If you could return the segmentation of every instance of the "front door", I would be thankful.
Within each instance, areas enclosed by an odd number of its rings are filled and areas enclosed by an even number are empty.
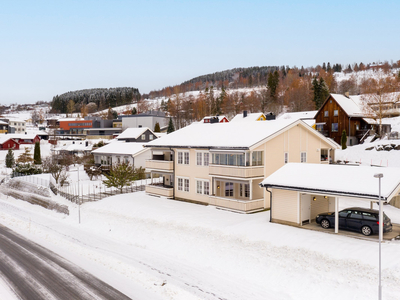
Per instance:
[[[310,221],[311,207],[311,195],[307,194],[303,194],[305,195],[301,195],[301,224],[307,223]]]

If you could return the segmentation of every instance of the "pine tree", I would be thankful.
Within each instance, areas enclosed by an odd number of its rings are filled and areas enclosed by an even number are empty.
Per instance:
[[[138,171],[130,164],[123,163],[121,164],[117,164],[112,166],[109,173],[104,173],[104,176],[107,178],[103,180],[104,186],[105,184],[108,188],[113,187],[117,188],[122,192],[123,187],[128,185],[133,181],[139,179]]]
[[[10,149],[8,149],[8,152],[5,158],[5,163],[7,168],[13,168],[15,164],[14,154],[12,150]]]
[[[331,62],[328,62],[327,66],[327,70],[329,73],[332,69],[330,63]]]
[[[136,115],[137,114],[137,110],[134,106],[131,112],[132,115]]]
[[[327,70],[325,62],[324,62],[322,66],[322,69],[326,71]]]
[[[172,119],[170,116],[169,124],[167,130],[167,134],[168,134],[175,131],[175,130]]]
[[[36,142],[35,144],[34,153],[34,164],[40,164],[42,163],[41,160],[40,146],[40,142]]]
[[[267,83],[268,89],[270,93],[271,98],[276,99],[276,93],[279,83],[279,75],[278,71],[275,70],[274,74],[273,72],[269,73]]]
[[[154,132],[160,132],[160,126],[158,122],[157,121],[154,128]]]
[[[342,131],[341,142],[342,150],[346,149],[347,147],[347,139],[346,130],[344,130]]]

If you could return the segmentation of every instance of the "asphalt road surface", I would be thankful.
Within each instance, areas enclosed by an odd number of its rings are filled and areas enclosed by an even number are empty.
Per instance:
[[[4,226],[0,225],[0,275],[3,279],[14,291],[19,299],[33,300],[40,299],[80,300],[93,299],[101,299],[126,300],[131,299],[104,282],[63,258],[47,249],[20,236]]]

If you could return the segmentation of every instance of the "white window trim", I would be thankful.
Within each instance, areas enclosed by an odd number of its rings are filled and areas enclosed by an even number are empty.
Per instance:
[[[307,163],[307,152],[301,152],[300,155],[300,162],[303,163]],[[305,158],[304,162],[303,160],[303,153],[305,157]]]
[[[210,153],[206,151],[196,151],[196,166],[198,166],[209,167],[210,161]],[[197,154],[201,154],[201,164],[198,164]],[[204,154],[208,154],[208,163],[206,166],[205,161],[205,157],[206,155]]]
[[[183,192],[190,192],[190,178],[188,177],[176,176],[176,181],[175,181],[177,184],[177,190]],[[189,182],[188,191],[185,190],[185,180],[188,180]],[[182,179],[182,189],[179,189],[179,179]],[[197,190],[197,185],[196,188]]]
[[[178,162],[176,163],[183,165],[190,165],[190,151],[178,151]],[[185,157],[185,153],[187,153],[188,157],[188,163],[186,163]],[[181,161],[180,163],[179,155],[181,155]],[[197,157],[196,158],[197,160]]]
[[[207,179],[195,178],[196,184],[196,194],[201,195],[206,195],[206,196],[210,195],[210,180]],[[202,188],[201,193],[198,192],[197,185],[198,182],[202,182]],[[203,183],[208,183],[208,194],[205,193],[205,184]]]

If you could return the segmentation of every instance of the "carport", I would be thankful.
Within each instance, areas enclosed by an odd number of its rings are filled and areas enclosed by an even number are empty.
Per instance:
[[[332,165],[318,164],[288,163],[265,179],[259,185],[265,188],[270,195],[270,204],[271,208],[270,217],[270,222],[300,226],[311,223],[319,213],[330,211],[335,211],[335,233],[339,232],[338,223],[339,198],[343,197],[348,198],[354,198],[370,202],[372,209],[372,204],[379,201],[379,180],[373,176],[378,173],[384,174],[381,180],[381,203],[388,203],[396,197],[399,197],[400,187],[400,168],[388,168],[348,165]]]

